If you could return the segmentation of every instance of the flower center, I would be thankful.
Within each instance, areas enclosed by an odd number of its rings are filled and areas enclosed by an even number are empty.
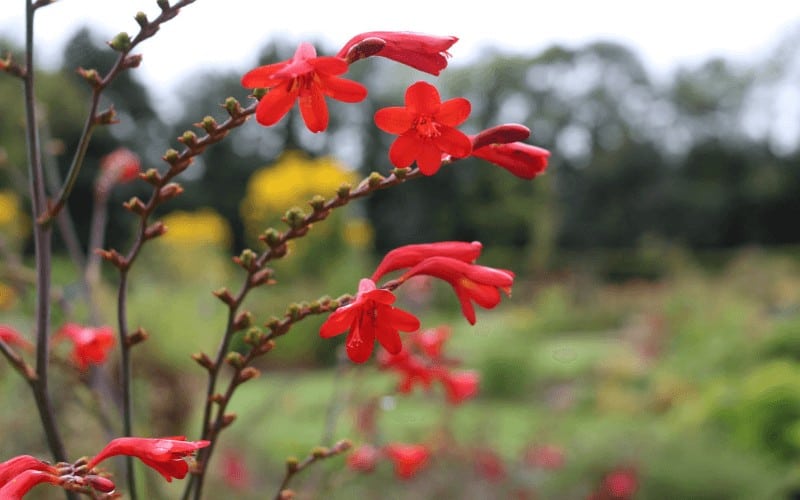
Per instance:
[[[439,130],[439,123],[433,120],[431,116],[427,115],[420,115],[414,122],[414,126],[419,136],[429,138],[437,137],[441,134]]]

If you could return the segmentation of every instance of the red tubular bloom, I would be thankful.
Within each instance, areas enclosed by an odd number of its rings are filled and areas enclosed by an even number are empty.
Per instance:
[[[467,157],[473,148],[470,138],[455,128],[467,119],[472,107],[466,98],[455,98],[442,102],[438,90],[432,85],[425,82],[418,82],[408,87],[405,96],[405,106],[383,108],[377,111],[374,118],[376,125],[382,130],[389,133],[399,135],[390,148],[389,157],[392,163],[399,168],[408,167],[415,161],[424,175],[434,175],[441,166],[443,154],[459,157]]]
[[[4,325],[0,324],[0,340],[11,346],[17,346],[23,348],[31,348],[32,344],[28,340],[24,339],[18,331],[9,325]]]
[[[84,371],[88,368],[89,364],[101,364],[105,362],[109,351],[113,346],[115,342],[114,331],[109,327],[88,327],[73,323],[67,323],[60,330],[58,337],[66,336],[73,342],[74,346],[72,353],[72,357],[73,361],[80,370]]]
[[[30,470],[46,472],[53,474],[56,472],[55,467],[32,456],[28,455],[21,455],[10,459],[4,462],[0,463],[0,487],[2,487],[10,481],[24,472]]]
[[[88,462],[87,466],[90,470],[107,458],[120,455],[134,456],[158,472],[170,483],[173,478],[182,479],[188,474],[188,465],[184,458],[192,454],[197,450],[208,446],[211,442],[203,440],[188,443],[183,436],[162,438],[149,438],[127,437],[114,439],[97,455]]]
[[[388,252],[372,275],[371,280],[376,282],[386,274],[399,269],[410,268],[427,258],[433,256],[445,256],[471,263],[477,259],[482,249],[482,244],[476,241],[471,243],[454,241],[432,243],[405,245]]]
[[[547,167],[550,152],[541,148],[520,142],[528,138],[531,131],[525,126],[517,124],[504,124],[485,130],[478,134],[470,137],[472,144],[472,156],[488,161],[507,170],[516,176],[526,179],[532,179],[543,172]]]
[[[400,374],[401,378],[397,386],[397,391],[403,394],[407,394],[411,392],[416,384],[422,385],[425,389],[429,388],[433,380],[439,377],[441,370],[430,366],[421,357],[412,354],[404,348],[401,352],[395,355],[388,354],[379,356],[379,360],[381,368],[391,370]]]
[[[33,469],[29,469],[22,472],[17,475],[0,487],[0,499],[5,500],[22,500],[24,496],[35,486],[42,483],[48,483],[57,485],[63,483],[60,477],[51,473]]]
[[[389,353],[396,354],[402,350],[402,344],[398,331],[408,332],[418,330],[420,321],[410,313],[391,306],[397,298],[389,290],[377,289],[374,282],[368,279],[362,279],[359,284],[358,294],[353,302],[339,308],[330,315],[320,328],[320,337],[329,338],[348,331],[345,345],[348,356],[354,363],[363,363],[370,357],[376,339]]]
[[[375,31],[360,34],[349,40],[338,53],[336,57],[345,58],[349,63],[370,55],[378,55],[407,65],[414,68],[437,76],[447,65],[448,50],[459,39],[452,36],[437,36],[408,32],[395,32]],[[370,50],[365,51],[359,50],[364,43],[373,46],[383,45],[377,52]]]
[[[444,386],[447,396],[448,402],[454,405],[458,405],[475,396],[478,392],[480,380],[480,376],[478,372],[474,371],[454,371],[442,376],[441,380]]]
[[[391,443],[384,446],[384,451],[389,458],[393,461],[395,468],[395,474],[401,479],[408,479],[414,476],[427,462],[430,454],[424,445],[414,444]]]
[[[503,290],[509,296],[515,273],[507,270],[502,270],[468,263],[452,258],[435,256],[427,259],[414,266],[401,277],[401,281],[419,275],[429,275],[447,281],[453,288],[461,304],[462,312],[466,319],[473,325],[476,320],[475,312],[471,300],[484,308],[491,309],[498,305],[501,299],[499,290]]]
[[[547,167],[550,152],[542,148],[519,142],[515,142],[507,144],[493,144],[472,151],[472,156],[488,161],[507,170],[516,176],[525,179],[532,179],[545,171]]]
[[[317,57],[315,48],[310,43],[301,43],[290,60],[255,68],[242,77],[241,84],[246,88],[269,88],[269,92],[259,101],[256,110],[256,119],[262,125],[271,126],[285,116],[299,98],[300,113],[308,129],[314,133],[326,130],[329,120],[329,115],[324,96],[350,103],[360,102],[367,96],[367,89],[359,83],[337,77],[347,71],[348,65],[346,61],[338,57]]]
[[[413,341],[420,351],[433,360],[439,360],[442,356],[443,347],[450,335],[450,329],[444,325],[439,327],[426,329],[416,333],[413,337]]]

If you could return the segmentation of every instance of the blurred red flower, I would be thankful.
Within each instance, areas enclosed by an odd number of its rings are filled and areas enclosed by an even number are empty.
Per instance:
[[[347,464],[350,469],[361,472],[372,472],[374,469],[381,455],[381,451],[370,444],[362,444],[347,456]]]
[[[182,479],[187,475],[189,467],[184,458],[209,445],[210,441],[200,440],[202,441],[186,442],[184,435],[175,437],[157,438],[123,437],[112,440],[100,453],[90,460],[87,466],[90,470],[109,457],[121,455],[133,456],[138,458],[148,466],[160,473],[170,483],[173,478]]]
[[[445,374],[441,377],[441,380],[446,392],[448,402],[454,405],[458,405],[472,398],[478,393],[480,382],[480,375],[477,371],[466,370],[462,371],[452,371]]]
[[[114,331],[109,327],[92,327],[84,326],[74,323],[66,323],[60,330],[55,339],[65,337],[72,341],[74,345],[72,353],[72,360],[81,371],[85,371],[90,364],[101,364],[105,362],[109,351],[113,346],[115,342]]]
[[[0,487],[0,499],[5,500],[22,500],[25,495],[35,486],[42,483],[48,483],[58,485],[62,483],[62,479],[58,476],[51,473],[34,469],[30,469],[22,472],[17,475]]]
[[[391,443],[384,446],[384,451],[389,458],[393,461],[397,477],[401,479],[409,479],[415,475],[419,470],[425,466],[429,458],[429,452],[424,445],[416,444]]]
[[[100,162],[102,177],[106,183],[111,184],[118,182],[125,183],[137,179],[140,171],[140,160],[138,156],[127,148],[120,147],[102,158]]]
[[[354,301],[339,308],[330,315],[320,328],[320,337],[329,338],[349,331],[345,342],[346,352],[353,362],[362,363],[369,359],[376,339],[389,353],[396,354],[402,350],[402,342],[399,335],[399,331],[413,332],[419,328],[420,322],[414,315],[392,306],[396,299],[391,291],[376,288],[375,283],[368,279],[361,279],[358,292]]]
[[[362,101],[367,96],[367,89],[360,83],[337,77],[347,71],[349,64],[339,57],[318,57],[314,46],[304,42],[299,45],[293,57],[286,61],[259,67],[248,72],[242,77],[241,84],[246,88],[268,88],[268,92],[259,102],[256,109],[256,119],[261,125],[270,126],[276,123],[287,114],[298,99],[301,114],[308,129],[312,132],[324,131],[330,122],[325,96],[344,102],[353,103]]]
[[[434,175],[441,166],[443,154],[459,157],[467,157],[472,149],[472,143],[469,137],[455,128],[467,120],[472,107],[466,98],[455,98],[442,102],[438,90],[431,84],[421,81],[409,86],[405,94],[405,106],[389,107],[378,110],[374,117],[376,125],[382,130],[389,133],[399,135],[390,148],[389,155],[392,164],[400,168],[409,167],[415,160],[421,172],[425,175]]]
[[[459,39],[452,36],[436,36],[410,32],[397,32],[376,31],[359,34],[349,40],[336,55],[351,62],[363,58],[363,55],[359,54],[360,48],[365,43],[382,47],[376,52],[368,50],[367,55],[375,55],[384,57],[437,76],[447,65],[447,50]]]
[[[16,346],[27,349],[32,347],[32,344],[20,334],[17,330],[10,326],[0,324],[0,340],[1,340],[10,346]]]

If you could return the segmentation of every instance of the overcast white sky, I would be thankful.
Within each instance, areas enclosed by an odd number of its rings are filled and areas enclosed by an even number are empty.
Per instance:
[[[197,0],[175,19],[166,24],[155,38],[143,44],[139,50],[144,56],[143,73],[158,86],[170,85],[189,69],[203,65],[244,67],[252,63],[258,50],[271,35],[284,34],[294,38],[321,37],[337,47],[358,32],[378,30],[404,30],[457,36],[461,39],[453,48],[454,64],[467,59],[483,46],[496,45],[518,51],[537,51],[555,42],[573,45],[600,38],[612,38],[635,47],[655,70],[668,70],[677,63],[695,61],[717,54],[738,58],[749,58],[768,50],[780,33],[800,23],[800,2],[793,0],[762,0],[758,2],[722,0],[603,0],[515,1],[423,0],[367,1],[345,0]],[[37,12],[36,37],[43,62],[53,64],[64,40],[83,24],[88,23],[110,36],[120,31],[137,32],[133,15],[141,10],[153,17],[159,12],[155,0],[59,0]],[[4,0],[0,20],[0,34],[21,42],[24,23],[24,0]]]

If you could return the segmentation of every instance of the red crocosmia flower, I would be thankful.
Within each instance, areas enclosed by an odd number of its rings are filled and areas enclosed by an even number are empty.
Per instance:
[[[375,31],[360,34],[352,38],[342,47],[337,56],[353,62],[369,55],[378,55],[407,65],[414,68],[437,76],[447,65],[448,50],[459,39],[452,36],[437,36],[408,32],[395,32]],[[376,53],[372,50],[363,51],[359,48],[365,44],[372,46],[383,45]]]
[[[261,125],[270,126],[278,122],[294,105],[298,99],[300,111],[307,128],[312,132],[319,132],[328,128],[329,116],[325,96],[344,102],[353,103],[362,101],[367,96],[367,89],[359,83],[337,77],[347,71],[348,65],[346,61],[338,57],[317,57],[315,48],[310,43],[301,43],[291,59],[257,68],[245,74],[240,81],[245,88],[268,88],[269,92],[259,101],[256,110],[256,119]]]
[[[0,463],[0,487],[2,487],[14,478],[26,471],[31,470],[40,471],[55,474],[57,468],[30,455],[21,455],[12,458],[4,462]]]
[[[399,280],[403,281],[416,275],[429,275],[447,281],[453,288],[461,304],[462,312],[466,319],[473,325],[476,320],[475,312],[471,301],[475,301],[480,306],[487,309],[491,309],[498,305],[501,299],[499,291],[503,290],[509,296],[514,277],[514,272],[467,263],[453,258],[435,256],[424,260],[407,271]]]
[[[475,135],[470,137],[472,141],[473,149],[477,149],[494,144],[506,144],[526,140],[530,135],[530,129],[520,124],[504,124],[489,128]]]
[[[444,325],[439,327],[426,329],[416,333],[412,337],[414,344],[418,347],[420,351],[433,360],[437,360],[442,357],[442,353],[443,347],[450,335],[450,329]]]
[[[474,371],[454,371],[448,373],[441,378],[442,383],[446,391],[448,402],[454,405],[458,405],[475,396],[478,392],[480,381],[480,376],[478,372]]]
[[[401,479],[409,479],[415,475],[421,468],[425,466],[429,458],[429,452],[424,445],[416,444],[391,443],[384,446],[384,452],[394,463],[396,476]]]
[[[188,443],[183,435],[174,437],[156,438],[123,437],[112,440],[101,452],[89,461],[87,466],[90,470],[107,458],[120,455],[134,456],[158,472],[170,483],[173,478],[182,479],[188,474],[188,465],[184,458],[209,445],[210,441],[202,440]]]
[[[10,346],[16,346],[27,349],[32,347],[32,345],[29,341],[22,337],[18,331],[9,325],[0,325],[0,340],[1,340]]]
[[[432,256],[442,256],[454,258],[466,262],[474,262],[480,254],[482,249],[482,244],[476,241],[472,242],[448,241],[424,244],[414,244],[402,246],[388,252],[376,269],[371,278],[375,282],[385,275],[395,270],[409,268]]]
[[[138,156],[127,148],[119,148],[101,159],[100,164],[106,182],[113,184],[114,182],[125,183],[137,179],[140,171],[140,160]]]
[[[90,327],[72,323],[67,323],[60,330],[58,337],[66,337],[72,341],[74,345],[72,356],[73,361],[81,371],[85,371],[90,364],[101,364],[105,362],[107,358],[109,350],[113,347],[115,340],[113,329],[109,327]]]
[[[248,468],[244,458],[241,454],[233,450],[227,450],[222,457],[222,475],[225,482],[228,486],[235,490],[240,491],[248,489],[250,485],[250,476]]]
[[[363,444],[350,453],[347,458],[347,464],[350,469],[361,472],[372,472],[381,456],[381,451],[370,444]]]
[[[22,472],[17,475],[0,487],[0,499],[5,500],[22,500],[25,495],[35,486],[42,483],[48,483],[56,485],[62,484],[62,479],[57,475],[39,470],[30,469]]]
[[[391,370],[400,374],[401,378],[397,386],[397,391],[402,394],[409,394],[417,384],[421,385],[427,390],[430,386],[432,381],[436,379],[439,375],[440,370],[432,367],[419,356],[412,354],[405,347],[401,352],[395,355],[382,353],[379,358],[381,368]]]
[[[377,127],[386,132],[399,135],[390,148],[389,157],[392,163],[399,168],[409,167],[415,160],[423,175],[434,175],[441,166],[443,154],[459,157],[467,157],[470,153],[473,146],[469,137],[455,128],[467,119],[472,107],[466,98],[455,98],[442,102],[438,90],[432,85],[425,82],[417,82],[408,88],[405,95],[405,106],[384,108],[377,111],[374,118]]]
[[[370,357],[376,339],[389,353],[396,354],[402,350],[402,344],[398,331],[410,332],[417,330],[421,324],[413,314],[391,306],[397,299],[391,291],[376,288],[375,283],[368,279],[361,279],[358,292],[354,301],[335,310],[320,328],[320,337],[329,338],[349,331],[345,344],[348,356],[354,363],[363,363]]]

